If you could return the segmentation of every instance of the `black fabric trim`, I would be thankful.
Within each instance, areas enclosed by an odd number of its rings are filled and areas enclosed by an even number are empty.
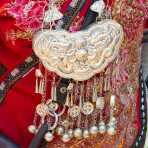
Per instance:
[[[91,11],[90,7],[89,9],[86,16],[84,20],[84,22],[81,29],[85,29],[89,27],[88,26],[96,21],[96,17],[99,15],[95,12]],[[92,0],[92,4],[96,1],[98,0]]]
[[[148,30],[146,30],[143,35],[143,38],[142,43],[148,43]]]
[[[0,77],[4,75],[3,74],[7,71],[6,65],[5,67],[3,64],[0,64]]]
[[[68,30],[72,23],[75,18],[82,9],[84,6],[86,2],[86,0],[79,0],[75,8],[68,7],[70,8],[68,10],[70,11],[66,13],[71,13],[69,14],[71,15],[66,18],[68,19],[63,26],[64,29],[67,30]]]
[[[145,81],[147,87],[148,89],[148,75]]]
[[[141,66],[139,77],[140,91],[140,116],[141,128],[137,137],[132,147],[133,148],[143,148],[145,143],[147,128],[147,108],[146,93],[145,84],[143,80],[143,71]]]
[[[11,71],[5,79],[5,80],[0,83],[0,103],[2,103],[2,102],[6,96],[11,87],[13,87],[14,84],[20,79],[32,68],[37,64],[38,64],[38,60],[39,61],[37,57],[36,57],[34,53],[31,56],[26,59],[25,60],[23,63],[19,64],[16,68]],[[14,73],[15,71],[19,71],[15,74]]]
[[[38,132],[34,137],[28,148],[41,148],[43,143],[43,146],[45,142],[44,137],[45,134],[48,130],[48,124],[45,122],[41,127]]]
[[[4,134],[0,134],[0,148],[22,148],[13,141],[5,135]]]

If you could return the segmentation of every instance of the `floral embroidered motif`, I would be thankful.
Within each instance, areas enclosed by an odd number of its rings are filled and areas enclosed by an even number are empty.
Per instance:
[[[33,0],[16,0],[16,1],[12,3],[7,6],[7,10],[8,14],[15,18],[16,22],[16,26],[20,27],[20,28],[25,30],[26,31],[35,31],[43,27],[43,19],[45,11],[49,8],[48,7],[49,3],[48,0],[43,0],[39,1]],[[57,1],[58,5],[62,5],[65,1],[66,0],[59,0]]]
[[[47,1],[46,0],[42,1],[35,2],[34,0],[29,1],[27,0],[17,0],[13,3],[8,5],[7,11],[8,9],[8,14],[15,18],[16,20],[16,25],[24,29],[25,30],[39,30],[37,29],[41,28],[44,12],[46,8],[48,5]]]
[[[13,40],[22,39],[31,40],[33,35],[33,32],[29,31],[31,32],[27,32],[21,31],[17,29],[18,30],[11,30],[11,31],[7,33],[7,40]]]

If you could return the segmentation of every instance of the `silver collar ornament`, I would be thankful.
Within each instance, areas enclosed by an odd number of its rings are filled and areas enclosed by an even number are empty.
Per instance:
[[[64,30],[48,30],[44,29],[35,34],[33,41],[33,49],[35,53],[39,58],[47,70],[54,72],[61,77],[81,81],[88,80],[97,73],[101,72],[107,67],[109,63],[113,61],[118,55],[123,38],[123,30],[121,25],[115,21],[110,19],[105,20],[101,21],[94,24],[87,30],[74,33],[70,33]]]
[[[108,89],[103,88],[102,84],[109,80],[107,80],[101,76],[99,80],[95,79],[93,83],[88,82],[98,73],[102,74],[106,67],[107,68],[110,63],[114,62],[119,53],[124,36],[123,29],[121,25],[114,20],[110,19],[106,19],[95,23],[90,26],[87,30],[81,31],[75,33],[71,33],[61,29],[56,30],[52,30],[52,26],[50,29],[43,29],[35,34],[33,40],[33,49],[35,53],[39,58],[46,70],[54,72],[59,76],[63,78],[72,79],[77,82],[75,84],[71,82],[67,88],[67,93],[66,102],[63,107],[60,113],[58,112],[58,108],[61,104],[57,104],[56,91],[56,80],[52,85],[51,94],[51,98],[47,100],[43,100],[36,108],[36,115],[40,117],[41,122],[37,127],[36,123],[28,127],[29,131],[35,134],[43,123],[46,118],[54,118],[54,122],[49,126],[49,132],[46,133],[44,138],[47,142],[51,142],[54,138],[55,133],[61,136],[61,140],[64,142],[69,142],[73,138],[79,139],[83,138],[87,138],[94,135],[99,134],[97,133],[103,134],[106,132],[110,135],[114,135],[116,131],[117,122],[115,116],[114,118],[115,100],[116,96],[111,95],[110,102],[110,117],[109,122],[106,126],[105,120],[103,118],[103,111],[105,107],[105,101],[104,94]],[[61,18],[62,14],[58,10],[56,6],[52,5],[45,13],[44,22],[52,24],[55,21]],[[91,10],[98,13],[98,16],[100,19],[105,11],[105,4],[102,0],[92,3]],[[36,83],[39,84],[38,79],[43,79],[43,75],[38,69],[36,72],[37,79]],[[68,106],[68,109],[66,119],[62,120],[62,116]],[[37,91],[41,89],[36,89],[36,92],[46,92],[46,87],[42,87],[41,91]],[[88,118],[96,119],[90,124]],[[84,127],[81,126],[82,119],[84,119],[85,123]],[[88,80],[85,88],[84,86],[84,82],[78,82]],[[99,120],[95,118],[99,116]],[[86,93],[84,92],[85,90],[86,87]],[[71,126],[71,121],[73,122]]]

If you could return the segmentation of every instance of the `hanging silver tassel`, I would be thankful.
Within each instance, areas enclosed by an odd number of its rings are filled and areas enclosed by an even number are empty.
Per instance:
[[[53,90],[53,101],[57,101],[57,92],[56,85],[54,85]]]
[[[40,69],[36,69],[35,74],[36,78],[35,87],[35,93],[39,93],[40,89],[39,78],[40,80],[43,76]]]
[[[36,77],[35,89],[35,93],[39,93],[39,89],[38,82],[38,78]]]
[[[39,88],[39,92],[40,94],[44,94],[44,79],[43,77],[40,81]]]
[[[65,105],[69,107],[70,97],[69,96],[69,92],[68,90],[67,95]]]
[[[69,101],[67,102],[69,106],[72,106],[73,104],[73,90],[74,86],[73,83],[69,83],[68,87],[67,88],[67,92],[71,95],[69,97]]]

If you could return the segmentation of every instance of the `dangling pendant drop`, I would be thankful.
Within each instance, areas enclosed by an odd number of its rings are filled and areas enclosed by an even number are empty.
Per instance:
[[[110,101],[110,109],[111,107],[110,116],[110,120],[108,124],[107,134],[108,133],[109,135],[113,135],[117,132],[115,131],[116,125],[116,120],[114,116],[113,117],[113,112],[115,104],[115,97],[116,96],[112,95]]]
[[[49,9],[45,12],[44,21],[46,23],[48,23],[53,22],[62,18],[63,16],[63,15],[58,9],[55,4],[51,4],[49,7]]]
[[[101,15],[103,12],[105,8],[105,4],[103,0],[100,0],[95,2],[91,5],[90,9],[95,12],[98,13],[98,16],[101,17]]]
[[[40,87],[42,86],[40,86],[42,82],[43,75],[40,69],[36,69],[35,73],[36,79],[35,89],[35,93],[40,93]],[[39,81],[40,78],[40,83]]]

